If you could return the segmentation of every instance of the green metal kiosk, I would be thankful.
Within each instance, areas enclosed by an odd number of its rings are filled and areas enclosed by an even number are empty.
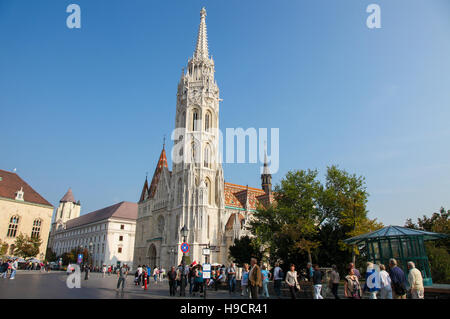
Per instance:
[[[422,273],[424,282],[424,286],[432,286],[432,281],[429,263],[425,248],[424,242],[428,240],[435,240],[447,237],[448,235],[418,230],[397,226],[388,226],[373,232],[357,236],[344,240],[345,244],[356,245],[365,247],[367,255],[369,261],[382,264],[388,265],[389,259],[394,257],[397,261],[399,266],[407,273],[407,262],[410,261],[414,262],[416,266]]]

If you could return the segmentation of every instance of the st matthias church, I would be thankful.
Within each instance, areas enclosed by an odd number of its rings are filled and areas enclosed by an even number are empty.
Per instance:
[[[161,153],[150,184],[145,180],[138,206],[138,216],[136,226],[135,248],[133,265],[148,264],[152,266],[161,266],[167,269],[171,266],[179,264],[183,255],[179,247],[184,240],[190,245],[190,250],[186,253],[187,263],[195,262],[200,263],[206,259],[202,254],[203,248],[210,247],[209,262],[224,264],[229,260],[228,249],[236,239],[247,233],[244,227],[255,210],[261,205],[266,206],[272,202],[271,177],[266,160],[262,177],[262,189],[228,183],[225,183],[222,165],[217,159],[219,152],[219,89],[214,77],[215,73],[214,61],[209,55],[206,25],[206,11],[203,7],[200,14],[201,18],[194,56],[188,60],[187,70],[183,70],[178,86],[175,126],[178,133],[175,138],[174,153],[180,155],[181,160],[173,160],[172,171],[169,170],[165,147]],[[182,229],[187,230],[184,237],[181,233]]]

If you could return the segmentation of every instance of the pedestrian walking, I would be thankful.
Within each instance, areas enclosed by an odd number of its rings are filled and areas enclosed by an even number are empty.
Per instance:
[[[171,269],[168,273],[167,276],[169,283],[169,292],[170,296],[175,296],[176,294],[176,286],[177,272],[175,269],[175,267],[171,267]]]
[[[266,296],[264,297],[269,298],[268,285],[271,278],[271,274],[270,273],[265,265],[263,265],[262,268],[261,272],[262,280],[262,284],[263,296]]]
[[[415,266],[414,262],[410,261],[409,261],[407,265],[409,270],[408,278],[409,288],[410,294],[412,299],[424,299],[424,293],[423,278],[421,273]]]
[[[406,277],[402,269],[397,266],[397,261],[393,258],[392,257],[389,261],[390,272],[389,273],[391,280],[393,296],[393,299],[406,299],[406,281],[407,283]]]
[[[344,290],[344,296],[350,299],[361,299],[362,292],[358,277],[355,274],[355,268],[351,267],[350,267],[348,271],[348,275],[345,277]]]
[[[11,264],[11,274],[9,279],[13,280],[14,279],[15,279],[16,272],[18,268],[18,262],[16,258]]]
[[[108,276],[110,276],[112,272],[112,267],[110,264],[108,267]]]
[[[141,265],[138,265],[137,272],[138,277],[137,280],[137,285],[140,285],[142,281],[142,277],[143,269]]]
[[[195,270],[193,266],[193,264],[192,263],[189,269],[188,277],[189,287],[189,295],[192,296],[194,286],[195,274]]]
[[[296,299],[296,292],[299,291],[300,291],[300,286],[297,278],[298,278],[297,272],[295,269],[295,265],[293,264],[290,265],[290,270],[287,272],[285,281],[289,288],[291,295],[291,297],[292,299]]]
[[[226,269],[226,273],[229,290],[229,293],[230,295],[235,292],[236,282],[236,271],[235,264],[233,263],[231,263],[229,267]]]
[[[281,294],[281,288],[282,280],[284,279],[284,275],[279,263],[277,263],[279,262],[275,263],[275,267],[273,273],[274,283],[274,287],[275,293],[278,298],[280,298]]]
[[[158,271],[158,267],[155,266],[153,273],[153,277],[154,277],[155,284],[157,284],[158,276],[159,272]]]
[[[337,270],[337,266],[336,265],[332,265],[332,272],[331,270],[329,285],[333,295],[334,295],[335,299],[340,299],[338,295],[338,289],[340,280],[340,276]]]
[[[121,284],[122,286],[121,290],[122,290],[123,292],[126,281],[126,278],[128,274],[128,269],[127,264],[123,264],[122,267],[120,267],[117,274],[118,278],[118,281],[116,291],[118,291],[120,287]]]
[[[194,287],[193,292],[193,296],[195,296],[197,292],[199,292],[201,297],[203,293],[203,273],[200,267],[201,266],[198,266],[195,272]]]
[[[323,299],[322,294],[321,296],[322,284],[322,273],[319,268],[319,265],[315,264],[314,267],[313,279],[314,295],[314,299]]]
[[[392,294],[391,279],[389,274],[386,270],[385,264],[381,264],[380,267],[380,299],[392,299]]]
[[[90,268],[91,267],[87,266],[85,268],[85,278],[83,279],[88,280],[89,276]]]
[[[249,272],[249,286],[252,300],[253,299],[258,299],[258,288],[263,286],[262,285],[262,279],[260,267],[257,264],[257,259],[255,258],[251,258],[251,268]]]
[[[4,260],[6,261],[3,261],[0,267],[0,276],[2,276],[2,278],[7,278],[8,268],[9,270],[9,264],[8,260]]]
[[[103,264],[102,271],[102,277],[105,278],[107,269],[105,264],[104,266]]]
[[[361,278],[361,276],[359,270],[356,268],[354,263],[352,262],[350,263],[349,264],[349,268],[355,269],[354,270],[354,275],[357,276],[358,280],[362,279]]]
[[[241,296],[243,296],[248,297],[249,295],[248,283],[249,275],[249,265],[246,263],[244,263],[243,268],[241,280]]]

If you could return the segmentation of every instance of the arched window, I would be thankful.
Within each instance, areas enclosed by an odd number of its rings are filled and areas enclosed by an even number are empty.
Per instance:
[[[163,216],[159,216],[158,219],[158,233],[161,235],[163,235],[164,231],[165,225],[164,217]]]
[[[33,223],[32,231],[31,236],[31,238],[38,238],[40,237],[40,233],[41,225],[42,221],[39,219],[35,219]]]
[[[206,145],[204,151],[204,167],[208,167],[209,169],[210,165],[210,149],[208,145]]]
[[[177,188],[177,202],[180,206],[182,204],[183,194],[182,195],[183,187],[181,177],[178,181]]]
[[[9,227],[8,228],[7,237],[16,237],[16,235],[18,227],[19,221],[19,217],[17,216],[12,216],[10,219]]]
[[[198,130],[198,126],[197,125],[199,117],[198,112],[196,109],[193,113],[193,118],[192,116],[193,121],[192,125],[193,131],[197,131]]]
[[[212,200],[211,187],[211,183],[208,178],[205,181],[205,183],[207,191],[208,204],[211,205],[212,205]]]
[[[205,131],[209,132],[211,127],[211,115],[208,111],[205,116]]]

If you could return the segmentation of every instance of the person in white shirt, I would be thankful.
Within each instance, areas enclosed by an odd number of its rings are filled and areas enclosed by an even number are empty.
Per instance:
[[[17,259],[13,261],[11,265],[11,272],[10,279],[15,279],[15,275],[18,268],[18,264]]]
[[[275,264],[273,279],[274,277],[274,289],[277,297],[280,298],[281,294],[281,288],[282,280],[284,279],[282,275],[283,275],[282,271],[278,262]]]
[[[424,293],[423,278],[421,272],[415,266],[414,262],[410,261],[409,261],[407,265],[409,270],[408,279],[409,287],[412,299],[424,299]]]
[[[380,299],[392,299],[392,291],[390,275],[389,274],[386,270],[385,266],[382,263],[380,266],[380,275],[379,273],[380,279],[380,293],[379,295]]]

